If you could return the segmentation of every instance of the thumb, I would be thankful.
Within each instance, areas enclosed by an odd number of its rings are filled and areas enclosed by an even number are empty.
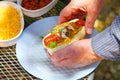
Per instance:
[[[86,19],[85,25],[85,29],[87,34],[92,34],[92,33],[94,26],[95,21],[97,17],[97,15],[96,17],[93,13],[91,14],[87,14]]]

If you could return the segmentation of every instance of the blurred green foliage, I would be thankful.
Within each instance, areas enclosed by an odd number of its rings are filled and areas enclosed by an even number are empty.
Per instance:
[[[111,24],[118,14],[120,14],[120,0],[106,0],[106,3],[98,17],[95,24],[95,28],[99,31],[101,31],[110,26]]]

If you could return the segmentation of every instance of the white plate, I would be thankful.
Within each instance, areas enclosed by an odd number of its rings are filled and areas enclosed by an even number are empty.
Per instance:
[[[44,35],[48,34],[49,30],[50,30],[57,24],[58,18],[57,16],[53,16],[55,17],[50,17],[40,20],[37,21],[32,24],[25,29],[22,35],[18,41],[16,47],[16,55],[18,60],[24,69],[31,74],[38,78],[45,80],[74,80],[82,78],[94,71],[99,64],[100,63],[99,61],[85,68],[79,69],[64,69],[56,67],[52,64],[47,55],[46,51],[43,46],[42,43],[42,39],[41,41],[40,36],[44,36]]]

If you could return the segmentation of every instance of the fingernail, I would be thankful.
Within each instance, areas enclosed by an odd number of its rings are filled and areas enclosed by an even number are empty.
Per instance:
[[[92,34],[92,28],[88,28],[87,31],[88,34]]]

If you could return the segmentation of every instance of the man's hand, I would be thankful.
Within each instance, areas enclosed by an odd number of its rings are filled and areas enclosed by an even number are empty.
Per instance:
[[[59,24],[70,20],[76,18],[84,18],[86,15],[86,20],[85,25],[86,33],[91,34],[92,32],[93,26],[96,19],[99,14],[99,13],[103,7],[103,6],[105,2],[105,0],[71,0],[71,2],[61,11],[58,23],[59,23]]]
[[[95,62],[99,60],[100,60],[104,59],[102,58],[95,53],[94,52],[92,49],[91,44],[91,39],[83,39],[85,40],[80,40],[73,43],[67,47],[56,52],[52,55],[49,55],[49,57],[55,66],[63,67],[72,68],[76,68],[81,67],[81,68],[91,64],[91,63]]]

